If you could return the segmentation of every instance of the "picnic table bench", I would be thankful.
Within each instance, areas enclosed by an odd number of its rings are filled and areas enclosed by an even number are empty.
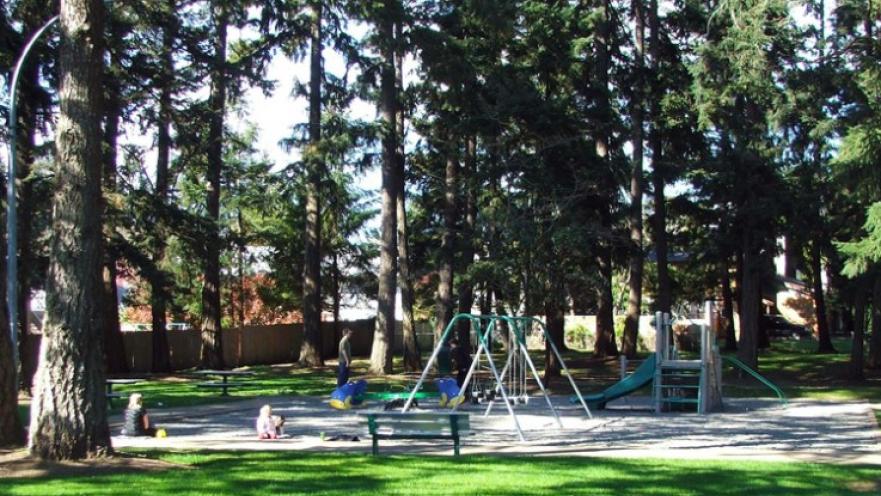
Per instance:
[[[364,412],[360,414],[365,417],[372,440],[372,455],[378,455],[378,439],[453,439],[455,456],[460,455],[460,436],[470,433],[469,418],[469,413],[447,412]]]
[[[221,381],[209,381],[196,384],[197,387],[202,388],[216,388],[221,390],[221,396],[229,396],[228,389],[240,387],[246,384],[239,382],[229,382],[228,377],[235,377],[252,376],[256,374],[254,372],[244,371],[214,370],[202,370],[200,371],[196,371],[195,374],[207,376],[212,376],[221,377]]]
[[[115,399],[124,399],[128,397],[125,394],[117,392],[113,392],[113,385],[134,385],[142,381],[139,379],[106,379],[105,382],[106,391],[105,396],[107,400],[108,407],[112,407],[112,401]]]

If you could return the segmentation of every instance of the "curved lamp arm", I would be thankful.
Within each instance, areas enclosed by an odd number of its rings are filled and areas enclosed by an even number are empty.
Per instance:
[[[16,105],[16,92],[20,73],[27,56],[40,37],[54,24],[60,19],[57,15],[47,21],[30,39],[19,56],[17,60],[9,87],[9,94],[7,102],[8,108],[9,164],[7,175],[7,297],[9,328],[12,343],[13,375],[16,382],[18,366],[17,324],[18,317],[17,250],[17,210],[15,190],[16,166],[16,128],[17,124]]]

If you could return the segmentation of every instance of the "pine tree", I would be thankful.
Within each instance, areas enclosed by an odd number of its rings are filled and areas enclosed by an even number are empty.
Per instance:
[[[221,178],[223,171],[223,146],[228,78],[227,67],[227,32],[229,21],[228,6],[221,0],[210,2],[212,24],[214,28],[213,49],[213,59],[211,67],[211,93],[209,99],[209,131],[207,145],[207,184],[206,209],[209,223],[206,238],[204,269],[204,278],[202,290],[202,313],[201,332],[202,338],[201,365],[206,368],[224,368],[224,359],[221,336],[220,279],[220,244],[218,223],[220,210]]]
[[[110,14],[108,18],[107,36],[108,40],[109,64],[106,68],[104,108],[104,146],[103,193],[102,197],[104,234],[104,263],[102,271],[103,303],[102,323],[105,346],[105,360],[108,373],[123,373],[128,371],[123,338],[120,325],[117,283],[117,251],[113,245],[115,224],[118,219],[117,211],[117,177],[118,139],[123,108],[121,93],[122,65],[120,61],[125,29],[121,20]]]
[[[404,51],[403,21],[399,21],[395,27],[396,53],[396,85],[399,98],[396,120],[396,131],[398,139],[396,159],[398,164],[398,177],[399,181],[396,202],[397,243],[398,257],[398,285],[401,291],[403,360],[405,371],[422,371],[422,362],[416,336],[414,309],[413,309],[415,297],[410,259],[410,247],[407,210],[406,161],[405,139],[406,117],[405,107],[402,103],[404,91],[403,65]]]
[[[319,366],[324,364],[321,354],[321,239],[320,210],[321,186],[324,166],[319,153],[321,134],[322,92],[323,69],[322,64],[322,6],[320,2],[314,2],[310,5],[311,17],[309,114],[309,148],[306,153],[307,174],[305,245],[303,300],[304,337],[299,356],[300,362],[308,366]]]
[[[629,295],[627,311],[622,340],[622,352],[629,358],[633,358],[636,353],[642,302],[643,263],[644,263],[642,222],[643,160],[643,80],[645,44],[644,46],[645,25],[643,0],[632,0],[632,14],[634,25],[634,53],[633,70],[634,87],[631,104],[632,138],[633,152],[630,185],[630,231],[631,249],[629,269]]]
[[[53,201],[54,212],[51,262],[47,284],[46,316],[32,406],[29,451],[42,459],[77,459],[104,453],[111,449],[104,392],[103,345],[101,329],[95,325],[100,319],[102,292],[99,274],[101,245],[101,218],[93,214],[98,211],[101,186],[101,157],[100,110],[101,93],[103,4],[98,0],[62,0],[60,17],[62,36],[60,51],[60,113],[57,126],[57,189]]]
[[[168,193],[171,180],[169,169],[172,140],[170,127],[173,120],[172,98],[175,84],[174,65],[174,47],[176,36],[177,19],[176,14],[177,0],[166,0],[159,7],[157,14],[161,24],[161,44],[159,50],[158,72],[156,80],[159,91],[159,97],[156,127],[157,131],[156,143],[157,147],[156,172],[154,195],[158,208],[162,210],[168,201]],[[151,247],[153,263],[157,270],[152,271],[153,275],[150,279],[151,291],[152,371],[157,372],[166,372],[171,370],[166,320],[168,291],[165,273],[158,269],[162,266],[166,248],[165,223],[160,221],[156,225]]]
[[[380,106],[382,129],[381,244],[378,283],[379,288],[376,321],[370,360],[370,371],[374,373],[390,373],[392,369],[393,345],[395,326],[396,263],[397,253],[396,199],[399,181],[397,177],[398,165],[396,161],[397,141],[395,120],[397,107],[394,35],[394,25],[399,13],[400,3],[389,1],[377,13],[376,22],[380,56]]]

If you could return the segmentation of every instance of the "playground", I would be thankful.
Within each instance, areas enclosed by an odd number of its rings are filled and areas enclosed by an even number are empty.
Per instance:
[[[341,386],[329,398],[308,396],[270,396],[223,404],[167,409],[155,415],[154,422],[173,434],[166,438],[116,436],[113,446],[138,449],[273,450],[368,453],[375,427],[367,417],[388,410],[392,437],[381,441],[384,454],[449,454],[450,444],[437,439],[425,439],[424,431],[408,437],[418,426],[400,423],[434,412],[440,422],[453,410],[468,422],[461,440],[463,454],[475,455],[513,454],[694,459],[735,459],[867,464],[881,464],[878,426],[870,402],[860,401],[787,400],[780,388],[739,362],[733,364],[775,391],[779,398],[722,398],[721,358],[712,338],[712,304],[707,304],[705,324],[701,326],[700,359],[682,359],[668,335],[672,330],[671,319],[658,313],[656,348],[634,371],[600,393],[584,396],[541,322],[530,318],[458,315],[451,320],[419,377],[404,393],[362,394],[363,398],[342,400]],[[456,364],[463,378],[458,386],[450,379],[452,391],[430,394],[429,378],[445,367],[440,362],[450,336],[460,322],[469,322],[474,343],[465,363]],[[532,360],[527,340],[543,336],[567,378],[574,395],[549,394]],[[257,441],[253,429],[255,413],[265,404],[287,420],[280,439]],[[122,418],[111,417],[112,432],[119,432]],[[640,394],[650,389],[650,397]]]
[[[597,372],[583,369],[580,353],[554,353],[565,374],[546,386],[537,372],[547,359],[526,344],[544,334],[544,327],[534,319],[459,315],[473,325],[470,365],[459,392],[470,390],[470,400],[458,402],[435,391],[443,373],[456,373],[435,362],[446,353],[443,344],[432,351],[421,374],[403,378],[366,376],[370,384],[364,398],[331,406],[332,375],[327,371],[257,368],[234,371],[234,377],[256,376],[255,382],[223,398],[214,391],[199,391],[199,381],[180,378],[119,384],[122,397],[138,390],[148,394],[151,423],[164,429],[168,437],[120,436],[124,421],[120,404],[109,415],[113,446],[122,454],[105,465],[90,462],[39,464],[14,453],[0,453],[0,489],[21,495],[70,492],[96,494],[151,493],[150,487],[178,494],[373,494],[472,494],[476,493],[587,494],[705,494],[739,494],[752,488],[764,494],[875,494],[881,486],[876,470],[881,464],[881,435],[876,418],[877,399],[821,399],[789,390],[790,398],[747,376],[763,390],[747,389],[745,396],[722,394],[712,412],[702,400],[713,381],[706,363],[716,351],[712,346],[700,346],[706,353],[680,356],[662,335],[655,351],[611,384],[584,380]],[[379,440],[379,456],[372,456],[370,414],[405,418],[462,416],[468,420],[457,457],[450,439],[426,439],[415,436]],[[258,441],[253,425],[264,404],[286,419],[280,438]],[[654,385],[665,364],[675,358],[676,370],[690,367],[697,371],[676,384],[678,373],[664,376],[669,392]],[[669,320],[660,315],[660,333],[670,331]],[[467,483],[450,475],[468,469]],[[454,330],[456,318],[447,326],[445,334]],[[730,380],[733,367],[726,368],[725,379]],[[708,345],[712,333],[701,332]],[[360,364],[353,377],[363,377]]]

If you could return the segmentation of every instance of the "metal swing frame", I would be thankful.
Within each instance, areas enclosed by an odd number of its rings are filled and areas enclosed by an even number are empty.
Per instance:
[[[552,352],[560,364],[562,369],[588,417],[592,419],[592,415],[563,359],[549,334],[543,322],[532,317],[518,317],[499,315],[475,315],[462,313],[454,316],[446,327],[423,371],[401,411],[406,412],[411,406],[415,397],[422,387],[443,346],[457,323],[462,320],[467,320],[474,327],[478,340],[478,348],[461,388],[464,392],[469,385],[481,354],[485,357],[493,376],[496,385],[495,389],[499,392],[513,422],[520,441],[525,441],[524,435],[503,380],[504,375],[518,353],[527,364],[547,403],[559,428],[564,429],[559,415],[550,398],[528,353],[525,341],[525,330],[528,325],[537,324],[542,330],[543,335]],[[496,325],[500,321],[507,323],[510,334],[508,359],[501,373],[496,368],[489,342]],[[489,404],[484,416],[488,415],[495,400],[493,399]]]

